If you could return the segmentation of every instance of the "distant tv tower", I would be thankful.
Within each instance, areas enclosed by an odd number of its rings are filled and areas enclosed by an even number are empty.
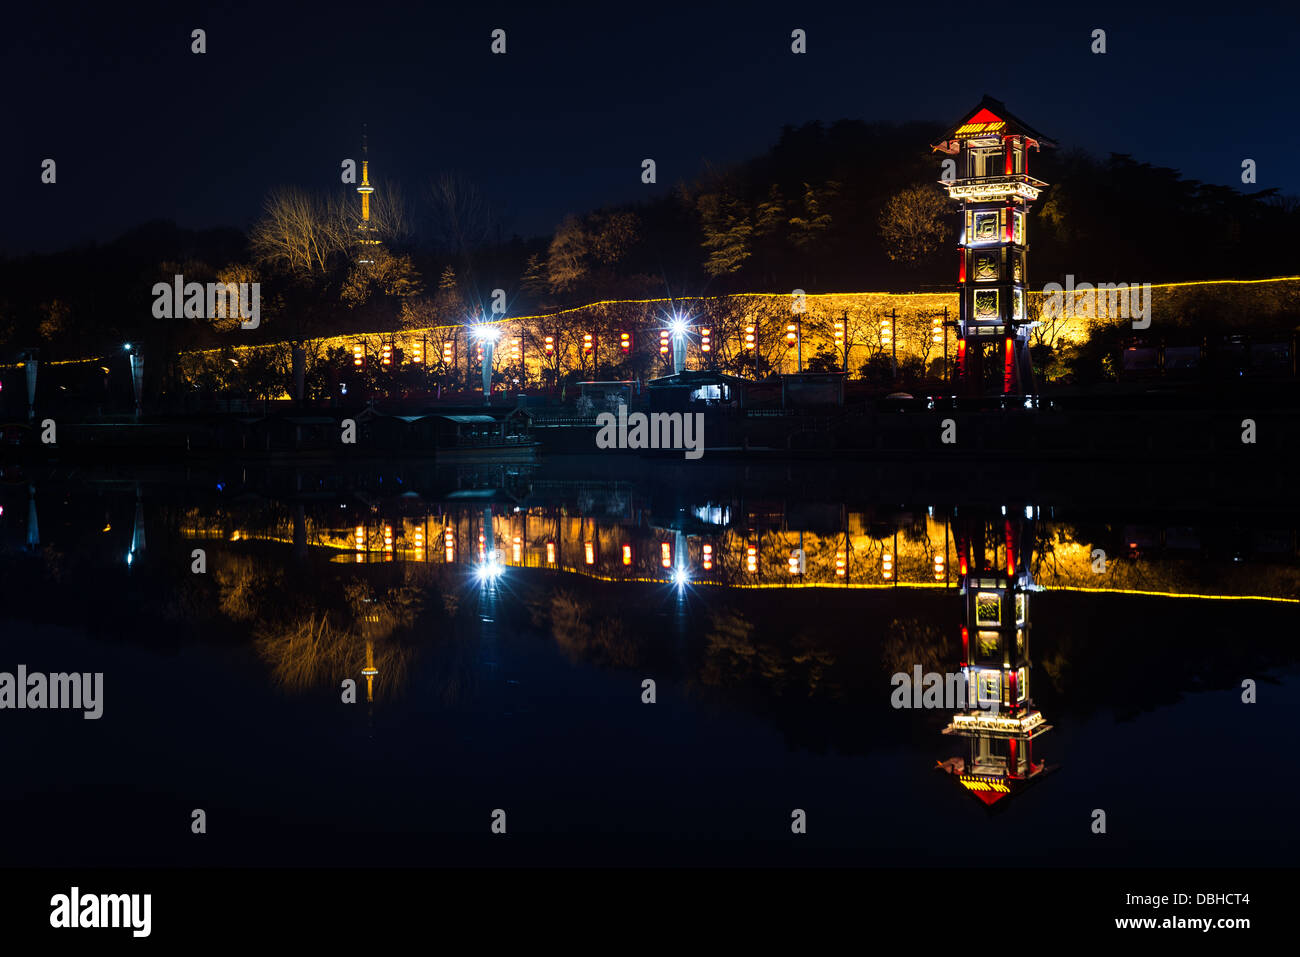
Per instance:
[[[376,229],[370,224],[370,194],[375,190],[368,182],[368,138],[365,126],[363,124],[363,136],[362,183],[357,188],[362,200],[362,220],[358,227],[359,233],[359,243],[364,247],[360,250],[358,263],[373,264],[373,250],[365,248],[378,245],[380,241],[375,235]]]

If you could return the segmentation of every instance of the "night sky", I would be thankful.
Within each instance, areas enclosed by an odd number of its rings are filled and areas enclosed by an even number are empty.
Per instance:
[[[1193,179],[1240,186],[1241,159],[1257,160],[1259,188],[1300,194],[1293,63],[1300,41],[1300,15],[1249,14],[1161,16],[1071,9],[1021,14],[987,5],[968,17],[965,4],[907,5],[893,14],[844,4],[623,4],[551,13],[497,4],[441,5],[313,4],[288,13],[263,4],[178,5],[156,8],[103,4],[81,10],[36,3],[10,14],[1,39],[7,110],[0,164],[11,202],[0,248],[10,254],[108,240],[140,222],[165,217],[187,227],[248,226],[273,186],[339,187],[340,160],[358,156],[362,123],[368,123],[374,183],[399,179],[413,199],[437,173],[455,170],[471,178],[504,213],[506,235],[548,235],[564,214],[657,195],[698,176],[706,163],[725,164],[763,153],[786,124],[835,119],[956,121],[987,92],[1058,143],[1177,168]],[[58,161],[58,184],[40,184],[40,163],[47,156]],[[658,162],[658,184],[640,184],[641,159]],[[507,30],[507,55],[489,53],[491,30]],[[790,53],[790,31],[807,30],[808,54]],[[190,30],[206,29],[208,53],[191,54]],[[1091,54],[1091,30],[1107,29],[1107,54]],[[997,42],[975,39],[996,22]]]

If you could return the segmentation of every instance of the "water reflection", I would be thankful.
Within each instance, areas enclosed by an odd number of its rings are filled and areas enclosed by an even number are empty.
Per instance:
[[[574,709],[576,726],[604,721],[604,706],[649,675],[682,697],[679,750],[703,733],[709,706],[744,714],[777,731],[785,752],[862,756],[903,748],[925,785],[911,800],[948,788],[998,810],[1061,763],[1070,721],[1104,706],[1126,714],[1169,704],[1187,692],[1296,664],[1291,642],[1300,578],[1295,519],[1261,512],[1214,523],[1193,515],[1076,511],[1060,504],[1013,502],[995,508],[936,502],[905,505],[839,498],[742,478],[695,488],[655,486],[631,476],[560,477],[514,468],[432,474],[394,473],[243,480],[116,477],[93,483],[51,477],[0,487],[0,575],[23,616],[110,632],[115,641],[172,646],[183,639],[251,652],[259,684],[305,711],[337,703],[341,682],[353,680],[379,735],[402,736],[401,722],[420,709],[481,715]],[[888,704],[890,674],[960,671],[977,697],[1000,706],[895,713]],[[557,688],[575,674],[600,684],[581,705],[520,684],[542,673]],[[206,554],[206,574],[191,571],[196,548]],[[1064,774],[1036,793],[1060,792]],[[1121,654],[1130,670],[1109,667]],[[756,767],[773,757],[755,750]],[[949,777],[926,773],[937,762]]]
[[[967,740],[967,756],[956,756],[940,764],[973,796],[990,808],[1024,789],[1051,770],[1045,760],[1033,761],[1034,740],[1052,728],[1035,706],[1031,692],[1030,621],[1030,594],[1035,590],[1033,545],[1036,540],[1032,508],[1004,510],[997,517],[977,509],[959,510],[952,522],[957,555],[962,610],[960,671],[965,680],[967,708],[954,713],[942,733]]]
[[[317,685],[337,685],[347,677],[364,679],[367,701],[373,701],[375,692],[403,684],[413,652],[408,633],[427,602],[422,578],[413,574],[386,588],[356,579],[342,583],[341,594],[327,595],[317,588],[303,596],[294,592],[302,584],[272,562],[248,556],[219,555],[213,567],[219,609],[231,621],[247,625],[258,655],[269,667],[276,683],[290,691],[302,691]]]
[[[685,514],[662,516],[646,506],[619,518],[584,513],[570,502],[525,500],[480,507],[448,502],[401,501],[319,510],[313,515],[283,516],[276,508],[257,508],[237,514],[224,509],[185,509],[180,520],[180,534],[193,541],[293,543],[300,559],[308,546],[330,553],[334,562],[424,564],[480,567],[480,576],[513,567],[574,573],[601,580],[735,588],[779,588],[802,587],[958,589],[960,577],[952,571],[959,557],[950,512],[933,507],[842,509],[837,529],[792,526],[789,514],[759,505],[735,525],[709,525]],[[1028,558],[1039,587],[1049,590],[1142,594],[1175,597],[1295,600],[1299,584],[1293,528],[1257,530],[1252,538],[1222,553],[1173,543],[1186,526],[1171,530],[1171,545],[1154,547],[1125,542],[1133,527],[1055,519],[1042,522]]]

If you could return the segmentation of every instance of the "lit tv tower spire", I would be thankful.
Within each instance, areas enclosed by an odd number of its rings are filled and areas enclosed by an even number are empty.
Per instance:
[[[358,227],[360,235],[359,242],[363,247],[378,245],[379,241],[374,235],[375,229],[370,223],[370,195],[375,189],[369,184],[368,175],[368,137],[363,124],[363,136],[362,183],[356,188],[362,199],[362,220]],[[372,251],[362,248],[357,262],[364,263],[374,263]]]
[[[362,671],[363,676],[365,676],[367,685],[367,703],[373,703],[373,686],[375,678],[379,673],[374,663],[374,649],[372,640],[366,640],[366,666]]]

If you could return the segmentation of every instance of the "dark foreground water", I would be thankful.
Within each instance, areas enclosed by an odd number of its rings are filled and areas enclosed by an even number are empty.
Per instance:
[[[0,710],[5,772],[0,778],[0,865],[748,863],[1290,865],[1300,847],[1295,805],[1300,560],[1296,515],[1265,501],[1214,514],[1123,505],[1084,511],[1053,501],[903,502],[820,491],[815,477],[717,471],[706,481],[657,488],[636,471],[598,477],[552,465],[317,474],[10,475],[0,490],[0,672],[103,672],[103,717],[86,721],[78,711]],[[1032,743],[1049,772],[990,809],[935,763],[966,752],[964,741],[943,734],[950,710],[892,708],[892,674],[957,670],[962,660],[962,564],[974,562],[971,534],[1004,566],[1008,535],[1027,558],[1029,697],[1052,728]],[[192,810],[206,812],[207,834],[191,833]],[[806,813],[806,834],[791,833],[794,810]],[[1256,682],[1257,703],[1242,703],[1244,680]],[[1093,833],[1094,811],[1105,811],[1106,834]],[[643,703],[645,679],[655,681],[655,703]],[[500,808],[507,834],[491,833]]]

